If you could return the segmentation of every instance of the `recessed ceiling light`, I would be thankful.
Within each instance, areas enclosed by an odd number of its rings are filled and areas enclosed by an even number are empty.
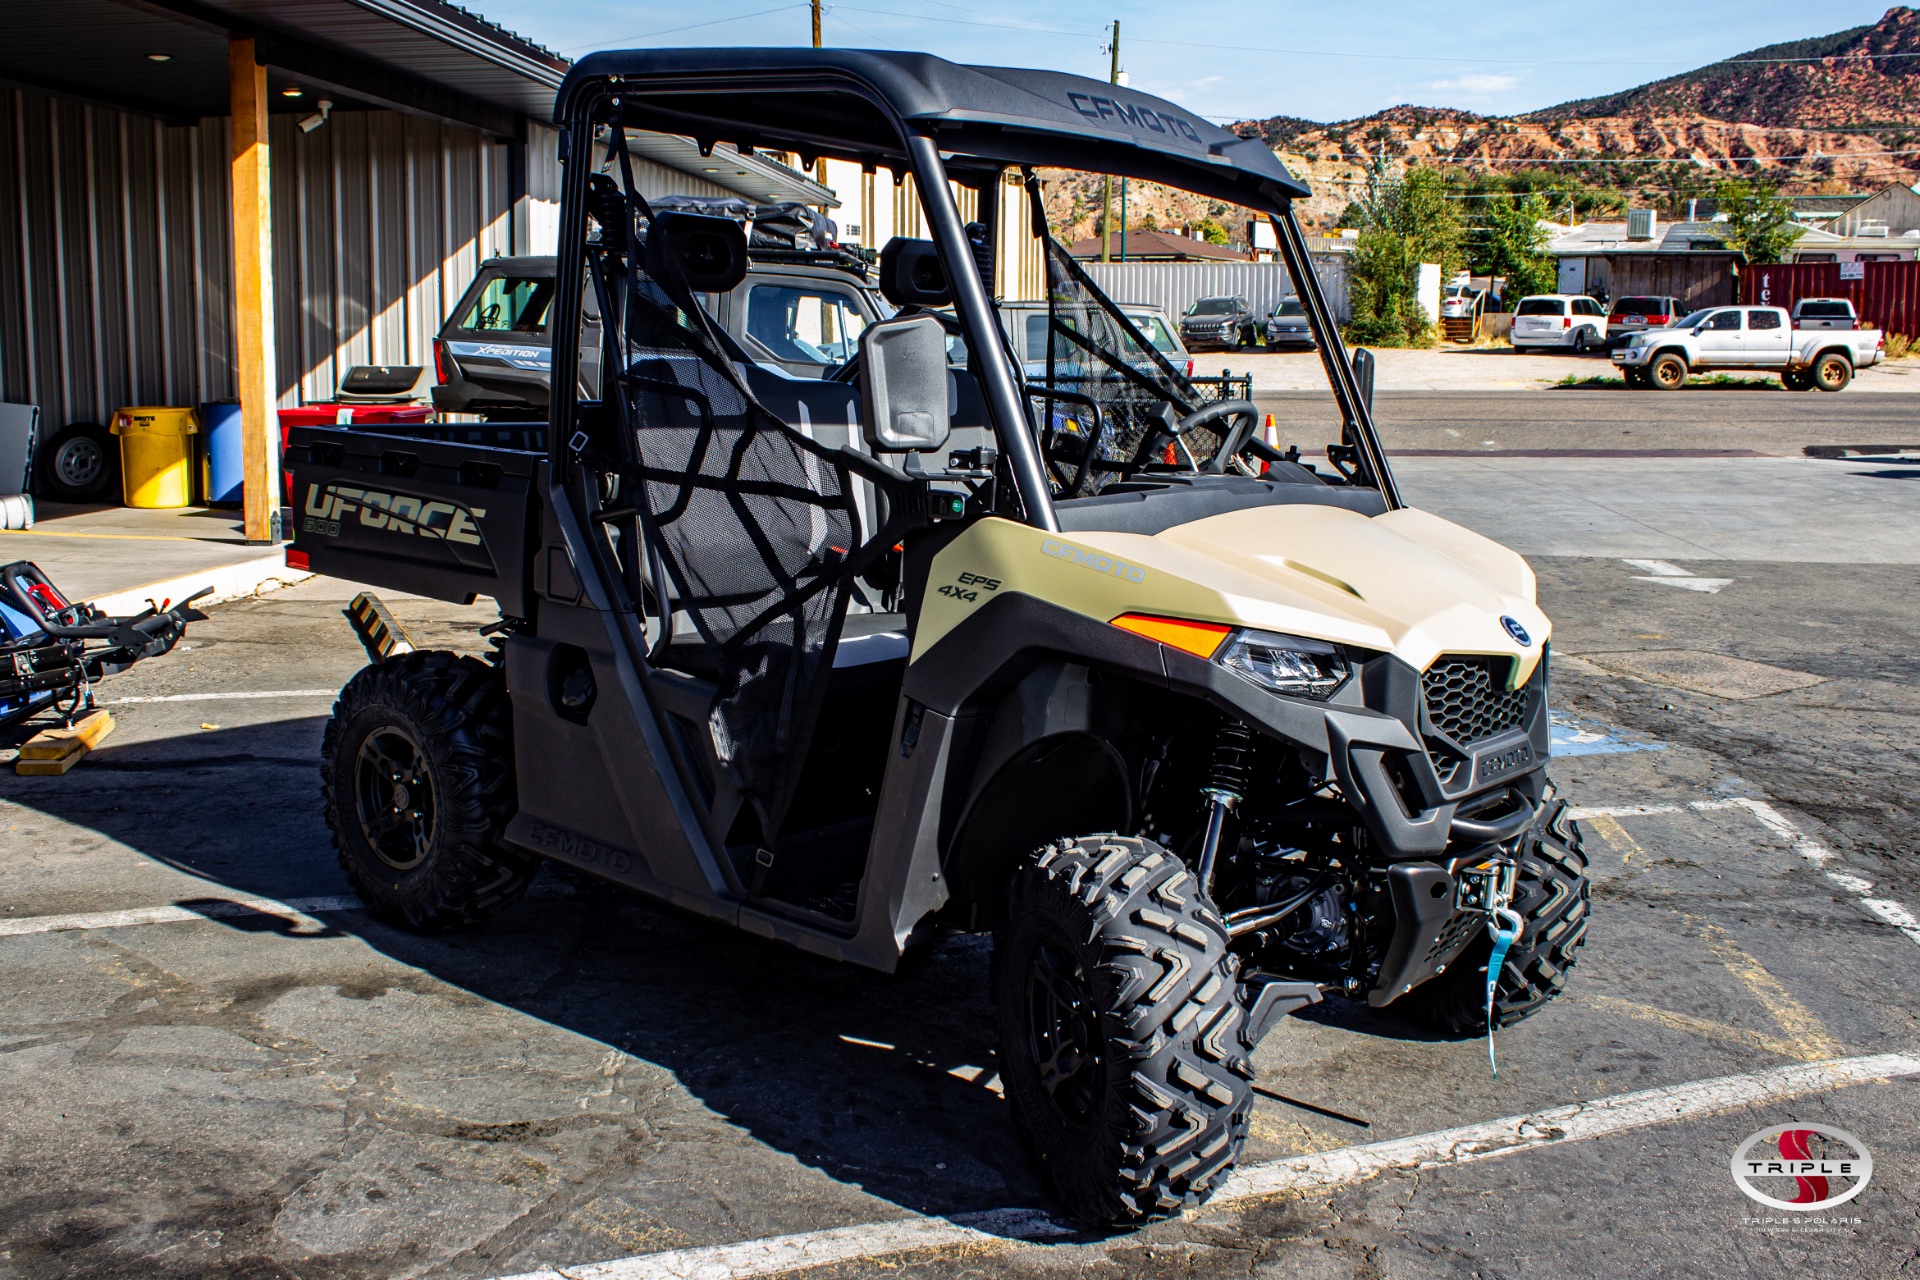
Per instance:
[[[719,172],[718,167],[705,167],[702,172],[711,173],[715,173]]]
[[[281,91],[283,97],[296,98],[303,96],[303,90],[296,87],[289,87]]]
[[[158,63],[163,63],[171,60],[171,55],[163,53],[150,53],[145,57],[149,60]]]

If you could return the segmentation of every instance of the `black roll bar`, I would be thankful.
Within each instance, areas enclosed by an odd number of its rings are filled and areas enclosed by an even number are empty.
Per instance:
[[[987,404],[1000,428],[998,436],[1028,523],[1052,533],[1061,531],[1021,389],[1022,384],[999,337],[999,322],[975,264],[935,141],[922,133],[907,135],[908,155],[959,314],[975,334],[970,335],[969,352],[977,360]]]

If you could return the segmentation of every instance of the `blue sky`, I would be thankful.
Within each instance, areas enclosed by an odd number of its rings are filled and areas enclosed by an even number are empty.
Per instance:
[[[854,0],[826,5],[823,36],[829,45],[919,49],[961,61],[1047,67],[1106,77],[1105,23],[1120,19],[1122,62],[1135,86],[1219,119],[1289,114],[1320,120],[1351,118],[1404,102],[1508,114],[1632,86],[1768,44],[1874,23],[1888,7],[1885,0],[1687,0],[1658,6],[1589,0],[1535,0],[1527,4],[1433,0],[1348,0],[1344,3],[1099,3],[1017,3],[1012,0]],[[469,9],[571,57],[599,48],[710,45],[806,44],[811,38],[808,4],[773,0],[715,0],[699,5],[638,0],[463,0]]]

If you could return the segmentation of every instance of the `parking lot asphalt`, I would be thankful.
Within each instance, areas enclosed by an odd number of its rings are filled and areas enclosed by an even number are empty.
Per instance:
[[[102,686],[121,728],[65,779],[0,778],[0,1097],[0,1276],[496,1277],[815,1276],[1749,1276],[1765,1270],[1891,1276],[1915,1265],[1920,1175],[1920,881],[1913,849],[1920,520],[1906,462],[1647,457],[1406,457],[1398,470],[1414,502],[1505,539],[1532,557],[1555,628],[1558,784],[1582,814],[1596,876],[1594,925],[1564,999],[1499,1037],[1496,1079],[1483,1040],[1439,1041],[1386,1011],[1332,999],[1269,1036],[1257,1058],[1263,1095],[1237,1182],[1200,1214],[1101,1239],[1060,1227],[1009,1130],[993,1064],[983,940],[953,939],[914,972],[888,977],[832,964],[549,871],[523,901],[475,932],[423,937],[388,929],[356,910],[319,822],[316,752],[333,691],[365,660],[338,613],[352,587],[320,580],[216,609],[179,650]],[[1764,1125],[1793,1120],[1847,1129],[1873,1151],[1875,1175],[1856,1200],[1820,1216],[1769,1210],[1741,1196],[1728,1172],[1735,1146]],[[479,651],[490,609],[392,598],[418,644]],[[1519,425],[1512,397],[1487,396],[1461,412]]]

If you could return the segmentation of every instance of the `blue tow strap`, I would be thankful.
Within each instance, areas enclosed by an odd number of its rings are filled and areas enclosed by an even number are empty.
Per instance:
[[[1496,907],[1489,916],[1488,927],[1493,943],[1487,967],[1486,1010],[1489,1061],[1493,1076],[1497,1079],[1498,1071],[1493,1038],[1495,1028],[1493,1014],[1495,994],[1506,956],[1512,944],[1524,931],[1525,921],[1518,913],[1507,907]]]

